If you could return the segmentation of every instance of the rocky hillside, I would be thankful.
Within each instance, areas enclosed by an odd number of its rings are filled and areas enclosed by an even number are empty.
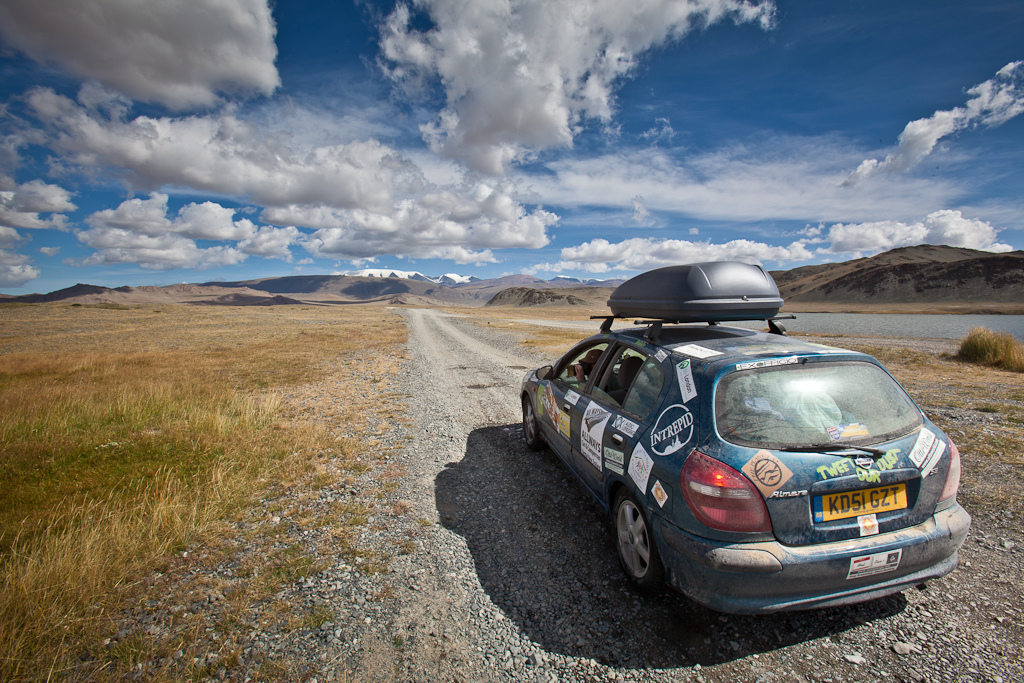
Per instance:
[[[588,302],[579,297],[553,290],[540,290],[524,287],[511,287],[501,291],[488,301],[486,305],[491,306],[525,306],[556,305],[584,305]]]
[[[1024,301],[1024,252],[1018,251],[1001,254],[943,246],[922,245],[896,249],[872,257],[835,264],[825,264],[771,272],[786,302],[798,302],[910,304],[945,303],[1019,303]]]

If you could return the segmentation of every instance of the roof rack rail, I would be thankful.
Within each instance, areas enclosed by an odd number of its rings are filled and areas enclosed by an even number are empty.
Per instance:
[[[772,334],[786,336],[786,328],[776,321],[783,320],[795,320],[797,316],[790,314],[759,318],[742,317],[735,320],[725,319],[701,320],[678,320],[666,318],[660,318],[634,321],[635,325],[645,325],[649,327],[644,334],[644,338],[653,342],[657,341],[665,324],[686,324],[705,323],[710,326],[717,326],[723,322],[748,322],[754,320],[763,320],[767,322],[769,330]],[[619,319],[635,318],[635,316],[599,315],[591,315],[590,319],[603,321],[600,328],[601,333],[609,333],[614,320]]]

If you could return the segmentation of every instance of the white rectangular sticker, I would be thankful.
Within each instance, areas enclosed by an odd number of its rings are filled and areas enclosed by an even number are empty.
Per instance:
[[[566,392],[565,398],[568,403],[572,405],[576,405],[581,395],[570,389]]]
[[[901,560],[902,549],[879,553],[851,558],[847,579],[854,579],[893,571],[897,569]]]
[[[629,437],[635,436],[637,429],[640,428],[638,424],[622,416],[618,416],[612,425],[613,428],[628,435]]]
[[[639,442],[635,447],[630,458],[628,470],[630,476],[643,494],[646,494],[648,482],[653,464],[653,460],[643,447]]]
[[[691,369],[691,364],[689,359],[683,359],[677,366],[677,377],[684,404],[697,396]]]
[[[696,344],[690,344],[674,349],[677,351],[686,355],[697,358],[702,359],[713,357],[719,355],[723,355],[719,352]]]
[[[603,409],[597,404],[592,402],[588,406],[584,414],[582,422],[582,429],[580,435],[580,449],[589,462],[600,470],[602,466],[602,446],[605,427],[612,413]]]
[[[624,473],[624,452],[606,447],[603,450],[605,468],[620,475]]]
[[[947,445],[928,429],[922,429],[916,443],[909,456],[912,462],[921,469],[923,478],[928,476],[936,467]]]

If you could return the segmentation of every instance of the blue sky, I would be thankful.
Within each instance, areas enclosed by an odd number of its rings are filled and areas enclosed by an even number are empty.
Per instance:
[[[492,277],[515,272],[611,279],[670,264],[726,259],[761,263],[772,269],[844,260],[916,243],[948,244],[997,252],[1024,248],[1024,5],[1017,1],[829,2],[656,1],[422,0],[412,3],[231,0],[141,4],[124,0],[5,0],[0,10],[0,293],[48,292],[80,282],[107,286],[165,284],[383,268]]]

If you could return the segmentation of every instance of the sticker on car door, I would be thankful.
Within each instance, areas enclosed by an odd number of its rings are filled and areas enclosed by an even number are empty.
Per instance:
[[[646,495],[648,482],[653,464],[653,460],[640,443],[637,443],[630,458],[628,469],[628,473],[638,487],[642,494]]]
[[[584,413],[581,426],[580,437],[580,450],[586,458],[592,465],[600,470],[602,466],[602,450],[605,427],[612,413],[604,409],[595,402],[591,402]]]

